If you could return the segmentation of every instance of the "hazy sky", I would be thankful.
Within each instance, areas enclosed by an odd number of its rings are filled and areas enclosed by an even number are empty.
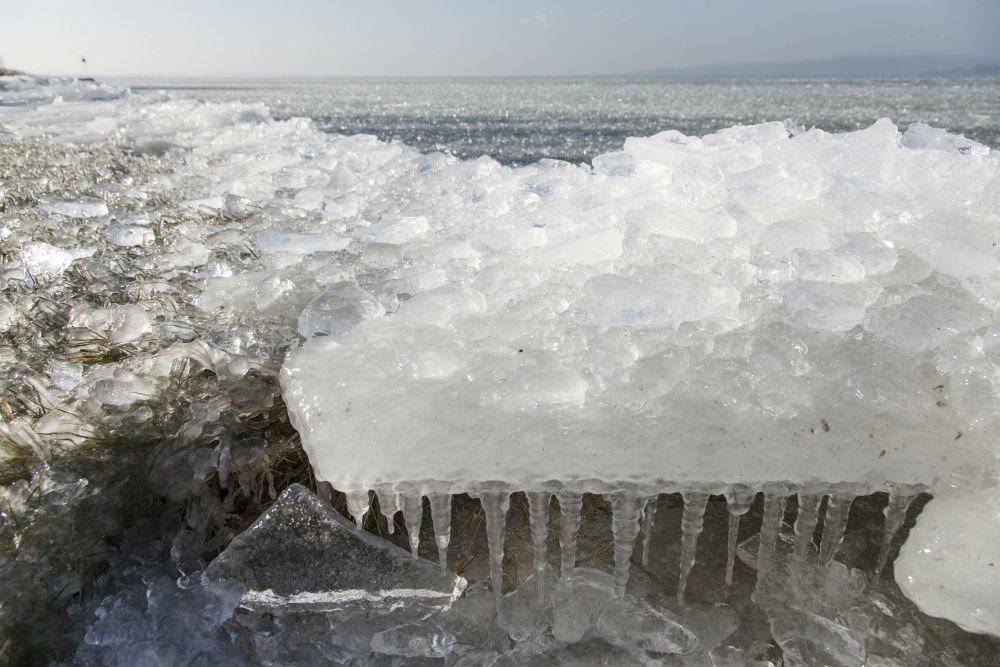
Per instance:
[[[614,2],[587,0],[541,2],[462,0],[280,0],[4,0],[0,5],[0,56],[6,66],[37,73],[82,75],[81,55],[85,55],[92,76],[151,75],[453,76],[607,74],[704,64],[791,61],[853,55],[963,55],[1000,56],[1000,0],[621,0]]]

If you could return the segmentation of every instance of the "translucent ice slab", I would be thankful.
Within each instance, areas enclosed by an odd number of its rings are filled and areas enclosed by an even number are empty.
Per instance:
[[[418,485],[443,493],[473,491],[484,484],[524,490],[658,493],[678,484],[718,493],[735,484],[781,483],[866,492],[903,486],[982,485],[995,473],[997,428],[1000,279],[996,216],[997,158],[986,148],[922,126],[901,134],[886,120],[866,130],[841,136],[809,131],[792,137],[781,123],[733,129],[697,140],[672,132],[626,143],[625,151],[598,157],[591,172],[568,166],[499,176],[482,185],[481,199],[500,198],[492,206],[441,197],[435,217],[385,219],[370,229],[406,227],[408,234],[367,244],[366,254],[393,258],[410,276],[394,283],[395,312],[352,311],[288,356],[282,372],[283,394],[318,477],[347,492]]]

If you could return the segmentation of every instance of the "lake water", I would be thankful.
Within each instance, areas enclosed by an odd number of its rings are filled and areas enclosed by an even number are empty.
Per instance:
[[[586,78],[530,79],[403,79],[263,80],[151,79],[114,81],[137,90],[161,88],[211,101],[260,101],[279,119],[300,116],[312,117],[325,131],[349,134],[368,133],[384,140],[397,140],[425,151],[445,151],[461,157],[490,156],[505,164],[524,164],[547,158],[586,163],[601,153],[620,149],[626,136],[647,136],[669,129],[700,136],[733,125],[777,121],[834,132],[858,130],[886,116],[903,129],[915,121],[942,128],[994,147],[1000,146],[1000,78],[871,79],[716,79],[706,80]]]

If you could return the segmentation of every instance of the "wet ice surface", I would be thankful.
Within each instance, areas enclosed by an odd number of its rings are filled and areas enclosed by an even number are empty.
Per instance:
[[[671,135],[638,141],[584,169],[552,161],[514,170],[487,159],[462,161],[360,137],[328,136],[305,120],[274,122],[263,105],[206,104],[57,81],[40,86],[21,79],[0,110],[3,346],[4,558],[3,651],[9,661],[176,664],[678,664],[889,664],[993,664],[997,643],[920,614],[892,583],[893,556],[926,496],[907,510],[920,488],[957,496],[990,473],[996,357],[996,159],[984,146],[919,125],[901,135],[887,122],[850,135],[807,134],[780,124],[730,130],[701,140]],[[311,477],[285,416],[276,376],[287,352],[309,337],[318,362],[297,365],[355,385],[361,415],[377,404],[395,428],[379,445],[397,449],[381,456],[348,440],[343,453],[312,461],[317,473],[348,493],[322,496],[361,524],[428,559],[419,567],[401,550],[394,556],[427,573],[443,566],[474,583],[451,607],[420,602],[304,611],[289,604],[239,606],[250,579],[202,579],[211,558],[228,545],[253,547],[254,531],[243,532],[285,486]],[[592,464],[577,456],[562,468],[508,446],[503,475],[486,477],[467,436],[493,428],[492,443],[507,442],[485,412],[444,414],[471,422],[421,452],[406,452],[406,440],[435,432],[430,419],[401,419],[432,405],[420,390],[393,397],[401,388],[435,386],[486,367],[462,354],[468,340],[495,355],[497,390],[486,395],[524,435],[546,434],[548,416],[622,408],[618,423],[656,430],[642,419],[686,392],[726,398],[718,409],[701,404],[702,424],[743,415],[738,427],[767,434],[783,419],[802,413],[802,441],[828,445],[858,434],[870,465],[847,449],[806,464],[775,442],[754,446],[744,477],[705,472],[678,447],[674,479],[640,456],[629,470],[613,458],[572,485],[548,482]],[[366,342],[397,344],[403,334],[416,352],[378,360]],[[841,375],[818,372],[823,358],[852,359],[862,364]],[[434,451],[468,470],[441,485]],[[874,439],[854,415],[886,412],[888,420]],[[965,563],[943,545],[959,572],[973,572],[986,546]],[[305,595],[337,585],[304,577],[295,583]],[[338,387],[299,396],[323,409]],[[926,593],[941,575],[917,565]],[[751,315],[772,322],[749,339]],[[908,414],[891,416],[898,397],[907,396]],[[460,388],[453,404],[484,397]],[[867,353],[879,372],[858,373]],[[287,582],[280,565],[260,575]],[[957,599],[962,614],[972,607],[968,591]],[[346,357],[331,375],[329,353]]]

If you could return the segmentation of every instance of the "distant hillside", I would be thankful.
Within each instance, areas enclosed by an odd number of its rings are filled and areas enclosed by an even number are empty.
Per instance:
[[[633,76],[691,78],[735,77],[805,78],[818,77],[923,77],[946,76],[1000,76],[1000,58],[988,58],[968,56],[853,56],[826,60],[813,60],[783,63],[728,64],[649,70],[635,73]]]

